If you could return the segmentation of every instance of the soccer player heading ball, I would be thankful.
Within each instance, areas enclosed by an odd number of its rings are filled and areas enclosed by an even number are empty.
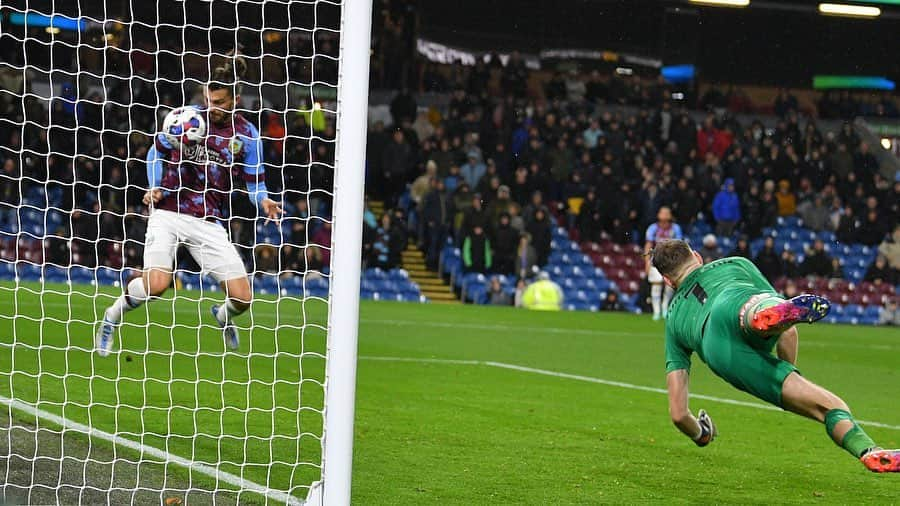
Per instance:
[[[213,316],[221,328],[227,345],[233,350],[239,346],[239,336],[232,319],[247,310],[252,300],[252,292],[245,267],[229,237],[223,222],[228,217],[235,176],[243,179],[250,197],[268,219],[278,220],[282,212],[280,205],[268,197],[262,160],[261,140],[257,128],[233,109],[241,101],[239,80],[247,68],[243,58],[237,55],[224,65],[216,68],[204,90],[204,107],[189,106],[177,109],[168,115],[147,156],[149,188],[142,201],[151,209],[146,233],[142,276],[127,283],[123,294],[106,310],[95,337],[95,348],[102,357],[108,355],[113,346],[114,330],[125,313],[140,306],[150,297],[163,295],[171,283],[177,247],[184,244],[204,272],[224,284],[227,297],[225,304],[211,307]]]
[[[749,260],[739,257],[729,257],[703,265],[702,257],[681,240],[665,240],[656,244],[651,254],[652,262],[675,292],[666,324],[666,365],[670,415],[676,426],[700,446],[708,445],[718,433],[708,414],[702,410],[695,419],[688,408],[688,384],[691,354],[695,352],[716,374],[734,386],[776,406],[824,423],[828,434],[835,442],[875,472],[900,472],[900,450],[884,450],[878,447],[855,421],[844,401],[834,394],[802,377],[795,366],[798,344],[798,332],[794,325],[800,322],[813,323],[827,315],[831,305],[826,299],[813,295],[800,295],[788,300],[779,297],[760,271]]]

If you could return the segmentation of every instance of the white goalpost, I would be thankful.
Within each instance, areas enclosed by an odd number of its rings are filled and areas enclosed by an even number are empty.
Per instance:
[[[276,504],[341,505],[350,504],[372,0],[159,0],[153,1],[21,0],[0,4],[0,503],[56,504]],[[161,234],[173,237],[170,278],[157,260]],[[253,300],[242,313],[239,281],[246,272]],[[170,111],[187,106],[198,110],[163,124]],[[165,227],[148,223],[172,214]]]

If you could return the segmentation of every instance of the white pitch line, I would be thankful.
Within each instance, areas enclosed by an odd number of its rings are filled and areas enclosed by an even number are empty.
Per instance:
[[[430,363],[454,365],[478,365],[517,371],[598,384],[634,390],[663,394],[667,394],[667,389],[652,387],[605,379],[523,366],[501,362],[491,361],[426,358],[393,357],[387,356],[366,356],[362,355],[357,358],[364,360],[423,363]],[[700,394],[691,393],[689,397],[720,403],[773,411],[784,411],[772,405]],[[859,424],[894,430],[900,430],[900,425],[892,425],[874,421],[856,420]]]
[[[173,463],[227,483],[238,488],[242,491],[250,491],[263,495],[272,500],[292,506],[303,506],[305,502],[282,491],[274,490],[241,477],[218,469],[211,466],[195,462],[148,445],[144,444],[70,420],[55,414],[40,409],[28,403],[0,396],[0,402],[18,411],[24,412],[64,428],[83,433],[129,449],[149,455],[163,461]]]

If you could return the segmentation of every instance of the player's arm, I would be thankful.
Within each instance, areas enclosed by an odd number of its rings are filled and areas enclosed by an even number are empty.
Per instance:
[[[142,200],[145,205],[150,206],[156,204],[164,197],[167,192],[160,188],[163,172],[163,159],[155,144],[149,148],[146,158],[146,169],[148,181],[148,189],[145,193]]]
[[[699,414],[699,418],[694,416],[689,409],[689,371],[685,369],[678,369],[667,373],[667,386],[669,402],[669,413],[673,422],[680,431],[690,438],[699,446],[706,446],[713,440],[716,434],[715,427],[708,415],[702,409]]]
[[[265,181],[265,171],[263,167],[262,152],[262,142],[257,132],[253,138],[245,138],[246,146],[243,174],[250,198],[269,220],[279,220],[283,211],[280,205],[269,197]]]
[[[654,227],[655,229],[655,224],[651,224],[648,228],[645,234],[644,258],[645,262],[645,272],[649,274],[651,267],[651,258],[650,254],[654,245],[653,238],[655,234]]]

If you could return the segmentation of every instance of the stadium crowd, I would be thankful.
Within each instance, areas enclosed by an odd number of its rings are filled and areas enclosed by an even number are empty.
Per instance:
[[[833,231],[839,243],[877,246],[882,253],[865,278],[897,283],[900,202],[900,179],[885,177],[869,143],[863,142],[849,121],[837,131],[821,131],[814,119],[805,117],[796,109],[796,100],[784,90],[772,106],[779,116],[774,128],[766,128],[759,119],[743,125],[729,113],[714,108],[696,123],[697,116],[670,99],[672,91],[661,79],[651,86],[629,87],[626,80],[615,76],[558,74],[546,82],[541,97],[523,87],[528,71],[514,53],[506,66],[483,64],[462,72],[451,83],[443,73],[438,87],[453,89],[446,110],[419,108],[412,92],[400,90],[390,104],[390,117],[371,125],[367,150],[370,194],[392,205],[396,216],[408,216],[410,231],[433,269],[448,236],[461,248],[466,272],[490,272],[521,277],[546,262],[550,251],[551,227],[563,225],[582,241],[638,242],[662,205],[671,207],[679,223],[688,231],[701,222],[708,224],[721,236],[740,238],[734,252],[722,251],[711,234],[704,241],[705,256],[711,260],[725,253],[753,257],[748,244],[781,217],[798,216],[812,231]],[[799,265],[796,251],[776,251],[771,243],[754,259],[772,279],[783,276],[841,277],[842,269],[821,241],[814,242]],[[629,112],[617,112],[606,105],[636,104]]]

